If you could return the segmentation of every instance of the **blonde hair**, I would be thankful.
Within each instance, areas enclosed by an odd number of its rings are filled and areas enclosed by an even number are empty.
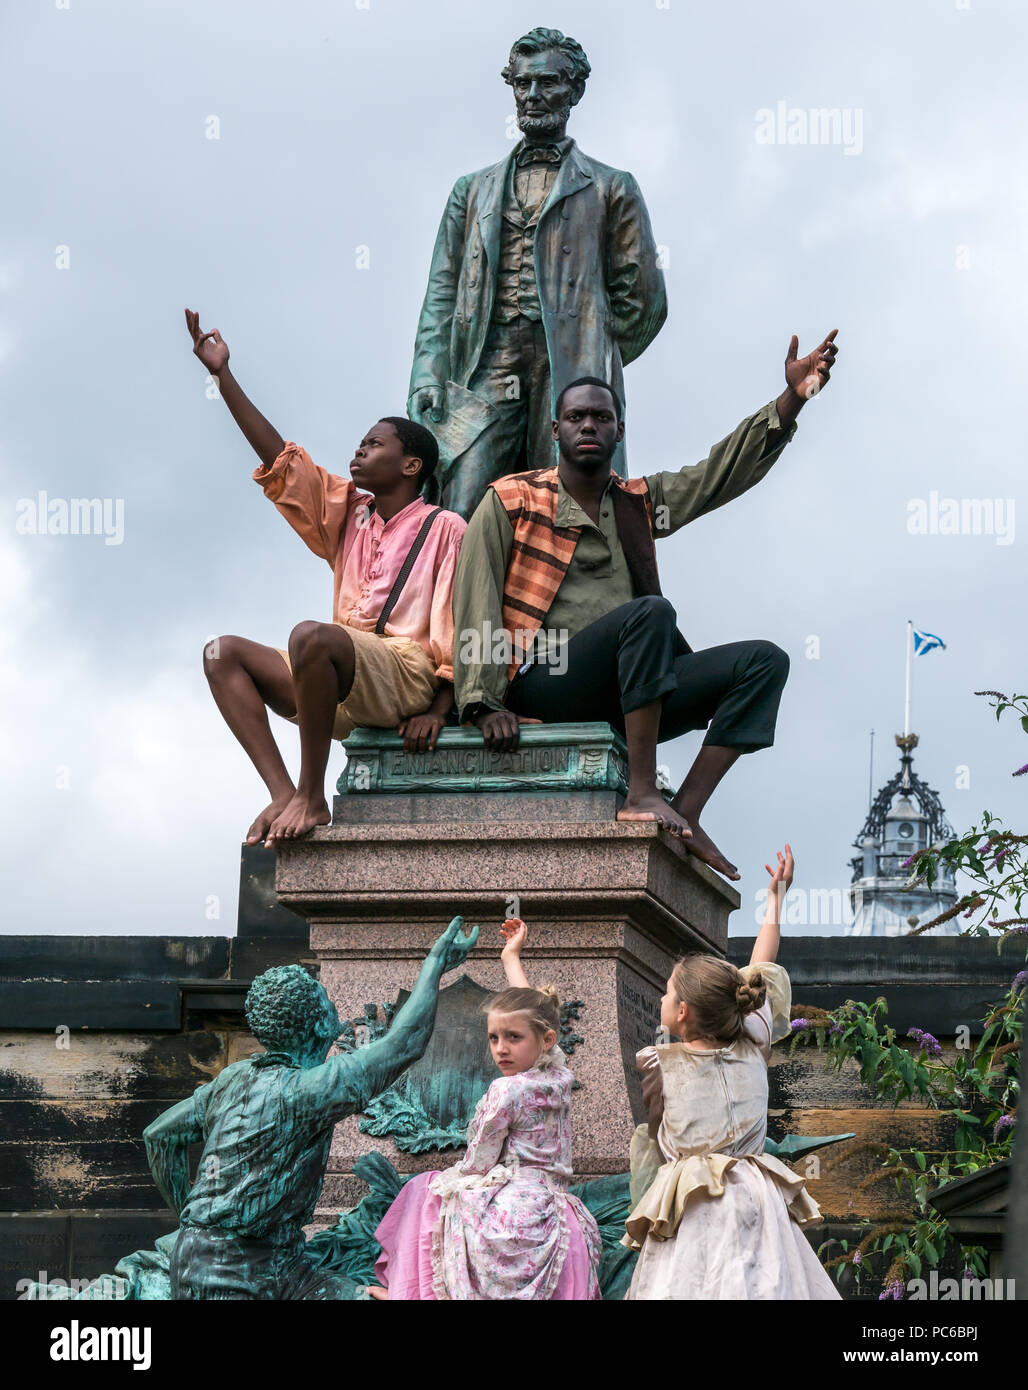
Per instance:
[[[557,990],[548,984],[538,988],[512,987],[501,992],[483,1006],[483,1013],[487,1014],[495,1012],[504,1014],[525,1013],[533,1030],[540,1038],[550,1029],[559,1035],[560,1025],[560,999]]]
[[[764,1005],[766,997],[766,985],[760,972],[751,973],[748,979],[730,962],[710,955],[695,953],[678,961],[671,974],[671,989],[679,1003],[687,1005],[694,1035],[718,1040],[727,1044],[734,1043],[742,1033],[745,1016]]]

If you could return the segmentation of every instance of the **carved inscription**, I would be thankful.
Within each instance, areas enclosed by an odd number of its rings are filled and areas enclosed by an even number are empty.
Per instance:
[[[392,751],[389,756],[389,771],[392,776],[481,775],[512,773],[529,774],[567,772],[570,766],[571,749],[565,747],[551,747],[524,748],[504,753],[478,748],[438,748],[432,752],[408,753],[401,749]]]
[[[660,1008],[658,991],[635,976],[619,972],[617,990],[619,1035],[624,1072],[634,1120],[637,1125],[647,1119],[643,1104],[641,1080],[635,1064],[635,1055],[640,1049],[654,1044],[659,1024]]]

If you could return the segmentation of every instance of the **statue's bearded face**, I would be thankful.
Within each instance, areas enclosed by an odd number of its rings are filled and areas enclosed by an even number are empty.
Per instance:
[[[512,65],[510,81],[515,97],[518,127],[528,137],[549,136],[563,138],[571,108],[582,94],[569,78],[565,57],[558,50],[531,55],[519,55]]]

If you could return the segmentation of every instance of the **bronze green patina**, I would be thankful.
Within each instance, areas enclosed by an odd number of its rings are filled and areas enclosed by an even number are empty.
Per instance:
[[[342,1213],[334,1225],[316,1234],[304,1247],[303,1259],[308,1275],[309,1298],[363,1299],[365,1287],[376,1282],[374,1268],[380,1249],[374,1232],[406,1180],[381,1153],[373,1152],[354,1163],[354,1173],[368,1184],[369,1191],[355,1207]],[[152,1250],[134,1252],[119,1262],[113,1275],[104,1275],[83,1291],[74,1291],[64,1286],[35,1286],[28,1297],[40,1300],[164,1301],[173,1299],[171,1265],[180,1230],[159,1239]],[[630,1207],[630,1174],[613,1175],[572,1186],[570,1190],[582,1200],[596,1219],[603,1243],[599,1279],[602,1296],[607,1301],[622,1301],[630,1283],[637,1254],[620,1244]],[[764,1151],[787,1160],[854,1136],[845,1134],[833,1136],[787,1136],[778,1144],[768,1139]]]
[[[148,1250],[134,1252],[84,1290],[36,1284],[27,1295],[35,1300],[354,1300],[364,1298],[379,1250],[373,1234],[404,1180],[381,1154],[373,1153],[353,1166],[370,1187],[367,1195],[332,1227],[305,1242],[303,1228],[314,1216],[335,1123],[348,1114],[379,1115],[382,1127],[360,1126],[373,1133],[392,1133],[398,1147],[414,1153],[461,1147],[472,1108],[494,1078],[481,1012],[490,993],[465,976],[441,992],[440,977],[463,962],[478,938],[477,927],[464,937],[458,916],[432,948],[412,991],[388,1006],[366,1005],[363,1017],[343,1024],[323,988],[299,966],[276,967],[256,979],[246,1001],[247,1020],[266,1051],[229,1066],[191,1097],[160,1115],[143,1133],[155,1182],[182,1224]],[[573,1189],[596,1216],[603,1241],[600,1281],[604,1299],[621,1299],[630,1281],[635,1256],[619,1244],[629,1209],[629,1175],[623,1174],[580,1184]],[[765,1144],[768,1152],[789,1160],[853,1135],[793,1136]],[[562,1011],[561,1045],[570,1054],[586,1040],[571,1029],[583,1005],[571,1000]],[[196,1173],[191,1179],[186,1152],[192,1142],[204,1143]],[[410,1065],[418,1084],[401,1091],[401,1076]],[[383,1095],[396,1097],[378,1110],[372,1108]],[[340,1055],[327,1058],[333,1040],[340,1044]],[[433,1050],[437,1013],[443,1023]]]
[[[579,43],[554,29],[536,28],[515,43],[502,76],[512,87],[521,139],[499,163],[456,180],[438,231],[417,331],[407,413],[437,434],[441,461],[433,482],[444,505],[468,518],[491,481],[508,473],[555,464],[551,424],[556,396],[570,382],[588,374],[605,380],[624,398],[623,365],[640,356],[664,324],[667,308],[664,280],[646,206],[634,177],[586,156],[566,134],[571,109],[582,98],[591,67]],[[612,466],[625,475],[624,449],[619,445]]]
[[[433,1033],[441,976],[462,963],[478,939],[478,927],[464,936],[457,916],[430,951],[411,992],[384,1033],[364,1046],[327,1058],[343,1027],[323,987],[297,965],[272,968],[254,981],[246,1000],[247,1022],[266,1051],[228,1066],[212,1081],[158,1117],[143,1133],[150,1167],[159,1190],[181,1222],[173,1244],[166,1242],[169,1295],[173,1300],[336,1300],[356,1297],[356,1287],[346,1275],[320,1272],[309,1260],[302,1228],[312,1220],[324,1177],[334,1124],[363,1108],[423,1054]],[[196,1142],[204,1145],[195,1175],[190,1177],[187,1148]]]
[[[401,736],[389,730],[358,728],[343,741],[348,760],[336,786],[340,795],[371,793],[426,793],[504,791],[566,791],[611,790],[624,795],[627,789],[627,754],[624,741],[607,722],[577,722],[551,725],[522,725],[518,750],[500,753],[485,748],[480,729],[469,727],[443,729],[433,752],[406,753]]]
[[[483,1007],[493,993],[465,976],[440,992],[434,1034],[422,1057],[391,1086],[368,1102],[358,1126],[362,1132],[391,1139],[399,1151],[410,1153],[439,1152],[464,1147],[471,1114],[497,1074],[487,1044]],[[344,1048],[357,1048],[384,1034],[407,996],[403,991],[395,1004],[381,1006],[381,1020],[375,1005],[365,1005],[365,1017],[344,1025]],[[559,1044],[568,1057],[586,1040],[572,1029],[585,1004],[579,999],[562,1004]]]

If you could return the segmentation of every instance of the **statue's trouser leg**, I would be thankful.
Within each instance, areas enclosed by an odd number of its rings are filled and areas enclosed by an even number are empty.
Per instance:
[[[290,1299],[310,1301],[364,1301],[363,1287],[347,1275],[325,1272],[309,1266],[299,1280],[293,1292],[288,1295]]]
[[[309,1277],[310,1266],[305,1256],[302,1230],[285,1232],[280,1228],[273,1242],[242,1237],[216,1228],[184,1227],[180,1233],[170,1261],[171,1299],[192,1301],[231,1300],[279,1300],[294,1297],[293,1290]]]
[[[552,446],[540,463],[530,457],[538,450],[527,441],[539,439],[540,422],[549,416],[549,367],[542,324],[521,317],[508,324],[491,324],[479,363],[467,388],[494,406],[498,417],[453,464],[443,483],[443,505],[469,518],[489,483],[508,474],[553,463]]]
[[[523,346],[522,359],[527,365],[526,381],[528,410],[525,469],[530,470],[555,466],[558,460],[556,445],[552,432],[553,410],[552,406],[550,364],[543,323],[520,319]]]
[[[566,645],[566,670],[557,675],[555,666],[539,662],[511,684],[506,703],[514,712],[552,722],[606,720],[623,733],[625,713],[659,698],[664,700],[658,738],[664,742],[691,730],[709,728],[703,743],[752,751],[773,744],[778,707],[788,672],[788,655],[768,641],[731,643],[674,657],[675,612],[667,600],[650,595],[620,606],[577,633]]]

